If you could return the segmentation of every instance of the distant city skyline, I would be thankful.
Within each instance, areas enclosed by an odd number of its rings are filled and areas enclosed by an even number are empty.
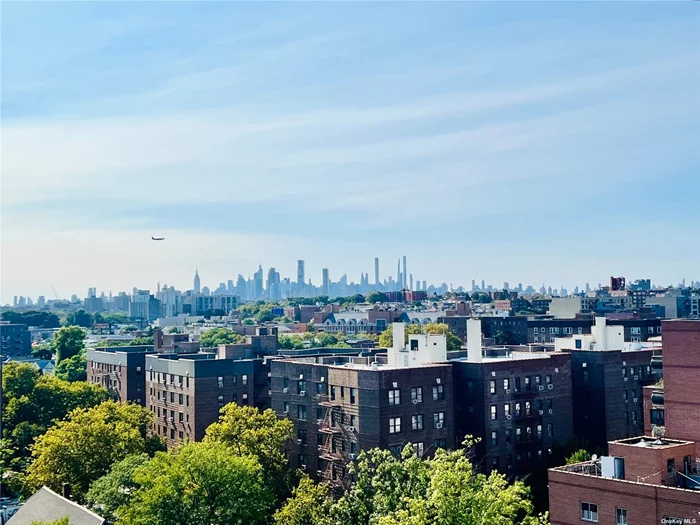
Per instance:
[[[373,276],[373,256],[382,257],[382,277],[395,274],[397,257],[406,253],[414,279],[466,285],[473,278],[572,287],[620,273],[670,285],[698,271],[700,218],[695,212],[700,194],[700,106],[696,92],[700,81],[697,2],[365,2],[361,3],[145,2],[7,2],[3,4],[2,63],[2,193],[0,302],[11,302],[14,295],[51,296],[51,284],[60,294],[85,293],[88,287],[153,289],[158,281],[188,288],[195,266],[208,284],[254,273],[261,261],[286,276],[296,276],[296,259],[306,259],[305,274],[319,284],[323,267],[334,280],[344,273],[357,282],[361,271]]]
[[[185,279],[175,281],[159,280],[148,286],[112,286],[95,282],[86,288],[87,292],[71,288],[67,293],[55,291],[59,299],[69,299],[74,296],[80,299],[123,292],[131,293],[132,289],[144,289],[154,293],[160,288],[167,286],[183,292],[188,290],[210,293],[234,293],[231,288],[238,285],[241,278],[254,284],[255,290],[246,297],[242,293],[244,299],[279,299],[292,296],[328,295],[332,285],[361,285],[362,289],[352,293],[367,293],[374,290],[387,291],[397,291],[402,289],[423,290],[446,287],[447,291],[461,289],[466,292],[510,289],[528,293],[555,293],[563,295],[586,292],[609,284],[610,274],[602,279],[577,282],[569,286],[546,281],[534,282],[523,280],[492,280],[474,277],[467,280],[454,281],[425,279],[410,272],[410,257],[398,256],[395,274],[383,271],[382,257],[367,258],[371,267],[354,272],[322,268],[310,274],[306,271],[307,261],[302,259],[296,260],[294,265],[295,271],[285,273],[272,266],[259,265],[253,272],[224,275],[220,272],[211,277],[201,274],[199,265],[195,266],[189,282]],[[12,306],[16,298],[31,298],[36,305],[36,298],[42,297],[44,301],[56,298],[52,287],[34,294],[28,292],[33,286],[21,287],[24,291],[2,299],[0,304]],[[661,283],[651,278],[652,287],[686,286],[686,278],[682,277],[676,282]],[[305,286],[310,284],[319,289],[312,293],[294,293],[301,277]],[[628,285],[637,279],[647,279],[649,276],[630,276],[618,271],[615,275],[626,276]],[[688,279],[687,286],[700,286],[700,280]],[[379,287],[374,281],[378,274],[380,279]],[[273,296],[268,296],[268,290],[273,290]],[[325,276],[329,281],[325,285]],[[409,276],[404,276],[406,269]],[[358,277],[352,277],[357,272]]]

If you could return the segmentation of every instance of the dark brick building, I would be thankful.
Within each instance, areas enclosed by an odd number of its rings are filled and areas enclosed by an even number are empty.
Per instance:
[[[313,477],[339,483],[345,479],[346,466],[359,451],[377,447],[388,449],[397,455],[406,443],[412,443],[419,455],[431,455],[437,447],[453,448],[455,444],[453,413],[452,366],[446,362],[414,367],[390,367],[384,357],[315,356],[295,359],[277,359],[272,362],[272,408],[282,417],[289,417],[294,423],[296,440],[290,444],[288,452],[291,465],[305,470]]]
[[[12,324],[8,322],[0,321],[0,354],[6,358],[11,357],[25,357],[30,355],[32,350],[31,343],[31,336],[27,326],[23,324]]]
[[[203,438],[207,427],[218,420],[220,409],[231,401],[243,406],[251,405],[263,410],[269,407],[269,362],[261,358],[226,358],[226,345],[221,345],[219,355],[210,353],[182,354],[152,354],[146,356],[146,381],[147,407],[156,417],[155,431],[165,439],[168,446],[173,446],[185,439],[198,441]]]
[[[154,353],[153,346],[130,346],[87,349],[87,382],[102,385],[111,393],[114,398],[122,402],[130,401],[144,406],[146,405],[145,362],[146,355]]]
[[[571,356],[564,353],[528,353],[512,352],[505,356],[494,358],[484,357],[479,363],[466,360],[453,360],[452,364],[454,368],[456,431],[458,439],[468,435],[482,438],[476,449],[480,470],[487,472],[495,470],[512,475],[521,475],[546,466],[549,452],[556,443],[562,444],[573,437],[572,398],[570,364]]]

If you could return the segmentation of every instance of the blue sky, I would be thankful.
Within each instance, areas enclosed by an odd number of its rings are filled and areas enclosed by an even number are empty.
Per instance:
[[[293,276],[296,258],[306,258],[308,275],[318,282],[322,266],[356,281],[380,255],[383,274],[394,273],[396,258],[405,253],[416,279],[462,284],[479,279],[565,286],[602,281],[613,273],[665,283],[699,278],[700,184],[700,3],[688,2],[241,3],[121,2],[4,3],[2,22],[2,303],[19,294],[51,296],[50,283],[63,295],[83,294],[89,285],[104,289],[154,288],[157,281],[187,288],[196,264],[206,285],[252,273],[259,262]],[[167,236],[166,243],[151,243],[150,234]]]

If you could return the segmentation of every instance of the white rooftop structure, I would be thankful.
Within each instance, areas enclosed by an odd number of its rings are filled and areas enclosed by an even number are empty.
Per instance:
[[[624,340],[624,328],[620,325],[608,326],[605,317],[596,317],[595,322],[592,328],[591,334],[579,334],[563,338],[556,338],[555,343],[555,351],[568,350],[586,350],[593,351],[622,350],[626,348],[626,344]]]

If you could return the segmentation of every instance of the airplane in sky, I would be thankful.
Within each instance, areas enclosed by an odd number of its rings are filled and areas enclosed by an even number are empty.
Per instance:
[[[163,237],[156,237],[152,236],[152,240],[157,241],[162,241],[166,239]]]

